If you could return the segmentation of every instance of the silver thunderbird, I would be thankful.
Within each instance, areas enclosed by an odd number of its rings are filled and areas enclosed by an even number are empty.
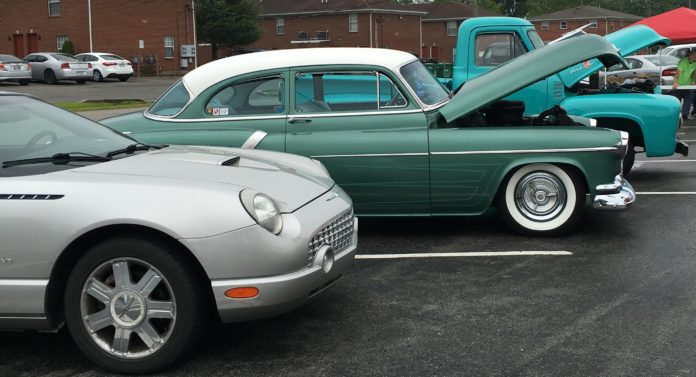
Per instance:
[[[351,199],[336,185],[320,162],[296,155],[250,149],[144,145],[82,117],[27,96],[0,92],[0,329],[31,329],[53,331],[65,322],[75,342],[92,361],[109,370],[122,373],[147,373],[163,368],[191,349],[212,317],[229,322],[267,317],[290,310],[333,284],[353,261],[357,242],[357,219],[353,216]]]

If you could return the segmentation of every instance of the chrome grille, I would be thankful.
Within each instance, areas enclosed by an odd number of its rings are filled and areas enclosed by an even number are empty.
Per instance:
[[[353,210],[350,211],[336,219],[329,224],[313,237],[309,244],[308,253],[308,267],[312,266],[316,254],[323,245],[328,245],[333,249],[334,253],[339,253],[350,245],[352,241],[354,232],[354,221]]]

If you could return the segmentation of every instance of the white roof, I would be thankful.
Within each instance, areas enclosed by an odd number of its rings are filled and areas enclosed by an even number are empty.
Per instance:
[[[216,83],[234,76],[260,71],[289,67],[320,65],[372,65],[384,67],[392,70],[417,59],[414,55],[401,51],[385,49],[367,48],[302,48],[298,49],[276,50],[251,53],[233,56],[213,61],[190,72],[183,77],[184,83],[194,96],[198,96],[203,90]]]

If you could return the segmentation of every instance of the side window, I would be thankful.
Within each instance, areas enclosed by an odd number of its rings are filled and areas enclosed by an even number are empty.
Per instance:
[[[393,82],[385,75],[370,71],[371,72],[318,72],[297,74],[295,80],[295,111],[308,113],[331,112],[377,111],[381,109],[392,109],[406,106],[408,102]]]
[[[489,34],[480,34],[476,36],[475,47],[476,65],[481,66],[496,66],[506,62],[527,52],[527,51],[518,35],[513,33],[502,33],[498,34],[493,33]]]
[[[226,87],[215,94],[207,103],[205,107],[205,111],[207,115],[216,117],[221,116],[254,115],[269,115],[281,113],[285,112],[284,87],[284,79],[281,75],[262,78],[236,83]]]
[[[642,67],[642,62],[636,59],[626,59],[628,64],[629,68],[633,69],[637,69]]]

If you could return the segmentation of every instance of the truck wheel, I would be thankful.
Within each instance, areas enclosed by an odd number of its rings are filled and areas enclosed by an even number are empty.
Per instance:
[[[114,238],[103,242],[91,248],[76,264],[68,279],[64,300],[66,323],[76,344],[93,362],[112,372],[135,374],[150,373],[171,364],[194,345],[202,333],[208,320],[205,293],[207,288],[195,274],[182,257],[162,243],[144,238]]]
[[[627,147],[627,152],[625,158],[624,156],[622,172],[624,177],[628,175],[632,168],[634,164],[635,158],[635,146],[631,138],[629,136],[629,141]]]
[[[555,165],[542,163],[525,165],[513,173],[504,184],[497,201],[498,210],[504,222],[516,232],[527,235],[546,236],[562,234],[574,226],[580,218],[582,209],[585,203],[586,189],[581,177],[574,170],[564,169]]]

